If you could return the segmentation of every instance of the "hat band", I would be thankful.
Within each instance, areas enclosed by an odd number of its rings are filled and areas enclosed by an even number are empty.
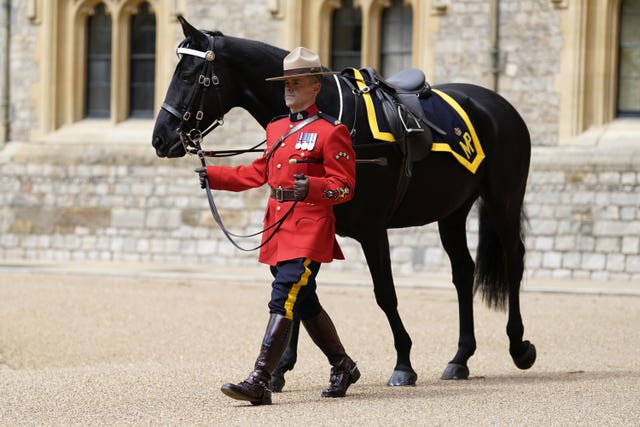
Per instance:
[[[322,71],[321,67],[307,67],[305,68],[300,68],[290,69],[284,70],[283,75],[286,76],[291,76],[303,74],[318,73]]]

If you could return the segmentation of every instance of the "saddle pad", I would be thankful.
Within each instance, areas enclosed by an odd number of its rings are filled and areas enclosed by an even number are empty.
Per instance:
[[[452,98],[442,91],[432,88],[432,95],[419,101],[427,118],[447,133],[443,136],[438,132],[433,132],[433,140],[432,151],[447,152],[453,155],[456,160],[467,169],[474,174],[485,157],[483,150],[474,128],[468,116],[462,107]],[[396,142],[396,138],[390,130],[387,120],[383,112],[380,99],[376,96],[372,96],[372,92],[366,89],[372,77],[367,74],[363,75],[366,71],[353,68],[347,68],[342,73],[352,73],[358,89],[363,90],[362,95],[365,104],[369,126],[372,134],[376,140],[388,142]]]
[[[420,100],[423,109],[427,117],[447,133],[443,136],[434,131],[434,139],[432,151],[449,152],[466,168],[474,174],[485,157],[483,150],[474,128],[468,116],[464,110],[455,100],[445,93],[436,89],[432,88],[432,96]]]
[[[396,139],[389,129],[386,117],[385,117],[380,104],[380,100],[376,97],[372,96],[372,92],[368,92],[366,88],[362,95],[366,108],[368,121],[372,135],[377,140],[389,142],[395,142]],[[352,72],[358,89],[362,90],[368,86],[367,82],[370,82],[370,76],[367,76],[368,80],[366,80],[359,69],[352,68],[344,70]]]

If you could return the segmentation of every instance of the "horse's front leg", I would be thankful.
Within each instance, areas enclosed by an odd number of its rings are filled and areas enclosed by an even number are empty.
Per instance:
[[[284,374],[288,371],[293,370],[295,364],[297,360],[297,349],[300,325],[300,321],[298,317],[294,315],[290,340],[288,345],[274,372],[269,383],[269,389],[275,392],[281,392],[285,384]]]
[[[393,280],[389,250],[388,236],[386,230],[382,229],[377,232],[369,232],[365,238],[359,240],[363,249],[373,281],[375,297],[378,305],[384,312],[389,322],[393,334],[395,348],[397,352],[397,362],[391,377],[388,382],[388,386],[404,386],[415,385],[418,376],[411,366],[410,357],[412,342],[401,320],[397,307],[398,303]]]

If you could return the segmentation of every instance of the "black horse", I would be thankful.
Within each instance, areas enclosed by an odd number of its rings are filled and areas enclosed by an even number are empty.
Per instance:
[[[372,159],[385,158],[385,162],[360,162],[357,166],[357,185],[353,201],[335,207],[337,234],[356,239],[361,245],[372,277],[376,302],[388,317],[398,358],[388,385],[414,385],[417,377],[410,361],[411,339],[402,322],[397,309],[398,302],[393,281],[387,229],[424,225],[437,221],[442,244],[450,260],[459,306],[459,335],[457,352],[444,371],[442,379],[466,379],[470,374],[466,363],[476,350],[473,314],[473,292],[479,289],[490,307],[508,310],[507,332],[510,354],[517,368],[528,369],[534,364],[536,356],[535,346],[522,338],[524,332],[519,303],[520,285],[524,270],[523,203],[530,159],[530,136],[524,121],[513,107],[494,91],[470,84],[446,84],[434,86],[457,101],[467,113],[483,146],[486,157],[474,175],[464,168],[449,154],[433,152],[413,165],[411,177],[407,184],[405,166],[394,143],[376,143],[366,123],[366,113],[360,98],[356,97],[345,80],[326,76],[317,102],[321,109],[357,129],[353,138],[357,157]],[[183,54],[176,68],[162,108],[158,115],[153,135],[153,145],[159,157],[182,157],[189,151],[189,141],[199,142],[202,136],[220,124],[224,114],[234,107],[245,108],[264,128],[273,117],[287,112],[281,84],[265,82],[265,78],[282,74],[282,61],[288,52],[261,42],[226,36],[220,33],[197,30],[180,17],[185,37],[178,50]],[[475,264],[469,252],[466,235],[466,219],[475,201],[479,198],[479,240]],[[282,389],[284,371],[293,368],[296,358],[297,335],[292,340],[274,376],[274,389]],[[398,201],[398,184],[405,181],[404,196]]]

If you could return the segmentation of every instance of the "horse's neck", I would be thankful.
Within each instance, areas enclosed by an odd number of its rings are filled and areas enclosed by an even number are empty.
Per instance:
[[[225,43],[224,48],[226,59],[232,66],[231,71],[238,74],[230,77],[238,82],[238,107],[245,108],[264,128],[273,117],[287,112],[282,91],[282,85],[274,82],[265,82],[265,78],[277,76],[282,71],[282,61],[287,52],[278,48],[260,42],[230,37],[225,37]]]
[[[230,78],[237,82],[237,106],[246,110],[264,127],[276,116],[289,112],[284,103],[283,88],[282,83],[265,81],[266,78],[277,76],[282,72],[282,62],[287,53],[283,50],[261,42],[225,36],[223,49],[226,62],[230,63],[230,71],[234,73]],[[349,87],[341,80],[339,89],[333,76],[324,78],[322,90],[316,102],[322,111],[339,119],[349,127],[366,122],[364,117],[354,118],[355,111],[354,104],[356,100]],[[357,115],[362,116],[365,108],[358,108]]]
[[[341,98],[341,92],[336,84],[334,76],[324,77],[321,91],[317,98],[317,104],[322,111],[338,119],[342,120],[342,116],[344,115],[344,109],[341,107],[344,101]]]
[[[359,129],[354,134],[354,144],[366,143],[370,141],[371,137],[370,131],[367,125],[367,118],[364,103],[360,96],[356,96],[352,93],[352,89],[344,82],[342,78],[338,78],[339,87],[335,77],[325,78],[322,90],[318,98],[318,106],[324,112],[338,119],[348,127],[350,132],[354,126]]]

